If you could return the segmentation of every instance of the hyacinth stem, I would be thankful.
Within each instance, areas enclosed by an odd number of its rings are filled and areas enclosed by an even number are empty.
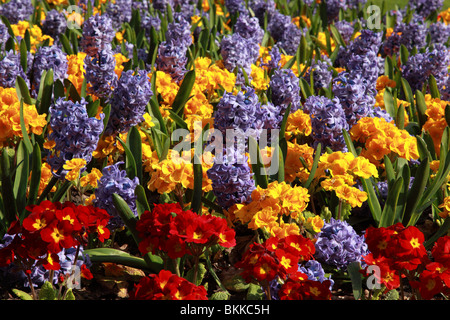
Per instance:
[[[30,275],[27,271],[26,274],[27,278],[30,288],[31,292],[33,299],[33,300],[37,300],[38,298],[37,294],[34,288],[34,286]]]
[[[343,200],[339,199],[338,215],[337,219],[340,220],[341,220],[342,210],[342,201]]]

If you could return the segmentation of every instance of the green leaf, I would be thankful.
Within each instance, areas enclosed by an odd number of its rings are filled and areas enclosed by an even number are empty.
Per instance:
[[[401,44],[400,49],[400,57],[402,65],[405,65],[407,62],[409,57],[409,53],[408,50],[405,45]]]
[[[261,287],[261,286],[257,284],[251,283],[249,286],[246,297],[246,299],[251,301],[254,300],[263,300],[264,298],[264,292]]]
[[[29,90],[25,81],[22,77],[18,76],[17,75],[15,86],[19,102],[22,98],[25,104],[32,105],[34,104],[34,102],[31,97],[30,94]]]
[[[27,189],[29,174],[29,153],[25,147],[23,141],[21,141],[17,149],[16,158],[16,165],[14,182],[13,187],[13,194],[16,201],[17,210],[20,218],[22,216],[25,209],[26,203],[26,197]]]
[[[2,152],[1,163],[1,170],[2,168],[1,177],[1,184],[2,196],[5,210],[4,215],[8,227],[11,222],[15,221],[17,212],[16,202],[14,197],[12,181],[10,176],[11,172],[10,156],[8,155],[7,148],[3,148]]]
[[[420,200],[427,185],[429,180],[430,170],[429,163],[430,161],[428,157],[425,157],[421,162],[418,167],[416,171],[415,178],[408,194],[405,211],[402,221],[403,225],[407,225],[411,218],[411,217],[415,212]]]
[[[42,161],[41,156],[41,150],[38,143],[34,143],[34,149],[32,154],[31,171],[31,175],[29,187],[29,191],[27,205],[31,205],[35,204],[38,194],[40,184],[41,174]]]
[[[248,140],[249,142],[249,150],[252,169],[255,178],[256,184],[262,188],[267,188],[268,184],[268,178],[264,166],[261,161],[262,157],[260,151],[257,141],[252,137],[250,136]]]
[[[360,266],[359,262],[351,262],[347,267],[347,272],[351,280],[353,296],[354,296],[355,300],[359,300],[362,296],[362,275],[360,272]]]
[[[446,235],[447,234],[450,227],[450,218],[447,217],[444,221],[444,222],[440,227],[437,232],[428,239],[424,244],[425,248],[428,250],[430,250],[436,241],[441,237]]]
[[[333,25],[331,25],[333,24],[329,25],[331,33],[332,33],[333,37],[337,43],[341,46],[346,47],[346,44],[337,28]]]
[[[25,39],[21,39],[23,40],[20,43],[20,62],[23,69],[26,74],[27,71],[27,67],[28,69],[27,62],[27,53],[28,53],[26,44]]]
[[[440,99],[441,97],[437,84],[435,77],[432,75],[430,75],[429,81],[429,85],[430,93],[432,97],[432,98],[436,98]]]
[[[416,102],[418,117],[418,122],[421,129],[427,120],[427,116],[425,113],[427,109],[425,98],[422,92],[418,90],[416,90]]]
[[[300,78],[299,84],[302,92],[305,98],[305,99],[312,95],[313,95],[311,88],[308,82],[302,77],[303,78]]]
[[[203,192],[202,190],[203,168],[202,169],[201,158],[196,154],[194,154],[193,172],[194,176],[194,183],[192,196],[191,203],[191,210],[196,213],[200,213],[201,212],[202,204],[202,200],[201,200]]]
[[[400,192],[403,186],[404,180],[403,182],[403,177],[398,177],[392,186],[392,190],[389,188],[387,197],[385,205],[382,212],[380,220],[379,227],[388,227],[394,224],[396,220],[396,216],[395,214]]]
[[[180,128],[184,129],[188,129],[188,125],[187,124],[178,114],[171,110],[167,110],[169,111],[169,116],[178,126]]]
[[[395,119],[397,115],[397,109],[396,104],[394,100],[394,98],[390,90],[389,89],[385,89],[383,96],[383,99],[385,104],[385,108],[391,117]]]
[[[22,136],[23,136],[22,140],[29,154],[32,153],[33,149],[33,146],[29,138],[27,130],[25,126],[24,117],[24,112],[23,99],[21,99],[20,102],[20,121]]]
[[[59,38],[64,50],[67,55],[71,55],[74,54],[74,53],[70,44],[69,40],[64,33],[60,33],[62,34],[59,34]]]
[[[199,285],[202,283],[203,279],[206,274],[207,271],[205,265],[202,263],[198,263],[197,268],[196,280],[195,278],[194,280],[195,272],[195,266],[194,266],[186,273],[186,277],[185,278],[192,283],[193,283],[198,286]]]
[[[195,82],[195,70],[191,70],[186,73],[186,74],[180,86],[177,94],[172,105],[172,111],[178,115],[180,116],[183,112],[184,107],[187,102],[190,98],[191,93],[193,86]]]
[[[57,298],[57,291],[49,281],[45,281],[39,291],[39,300],[56,300]]]
[[[209,299],[210,300],[229,300],[231,295],[230,294],[230,293],[223,291],[219,291],[214,293],[213,293]]]
[[[61,202],[69,188],[72,184],[72,182],[70,181],[65,181],[63,184],[58,187],[53,196],[52,199],[53,202]]]
[[[157,256],[151,256],[151,261],[151,265],[147,262],[145,257],[143,258],[133,256],[126,252],[117,249],[109,248],[96,248],[92,249],[88,249],[83,251],[83,253],[87,254],[92,262],[106,262],[122,264],[128,266],[144,270],[148,270],[149,269],[154,272],[159,272],[162,268],[163,262],[161,258]]]
[[[76,300],[76,298],[74,294],[72,289],[70,288],[68,289],[67,290],[65,294],[64,299],[65,300],[72,300],[72,301]]]
[[[137,169],[135,160],[133,154],[128,146],[120,137],[116,137],[124,149],[125,153],[125,163],[127,175],[130,179],[134,179],[135,176],[136,178],[137,173]]]
[[[140,184],[138,186],[137,184],[135,191],[136,199],[136,203],[137,211],[139,216],[145,211],[150,211],[151,209],[146,196],[144,187]]]
[[[39,112],[39,114],[48,114],[49,110],[52,100],[53,90],[54,74],[53,69],[48,69],[45,74],[45,78],[41,79],[39,91],[42,95],[38,95],[36,106]]]
[[[29,294],[21,290],[14,288],[12,290],[14,294],[22,300],[33,300],[33,297]]]
[[[315,174],[317,169],[321,154],[321,149],[322,147],[320,142],[316,147],[315,154],[311,170],[307,180],[304,184],[303,187],[308,188],[312,182],[313,178],[314,180]]]
[[[142,158],[142,143],[141,136],[138,129],[134,126],[129,130],[127,137],[127,142],[126,142],[131,153],[132,153],[136,168],[136,175],[139,179],[139,181],[142,185],[143,181],[143,177]]]
[[[113,201],[114,205],[123,221],[132,235],[137,245],[139,244],[140,240],[138,231],[136,229],[136,225],[137,219],[127,203],[126,202],[121,196],[114,192],[113,197]]]

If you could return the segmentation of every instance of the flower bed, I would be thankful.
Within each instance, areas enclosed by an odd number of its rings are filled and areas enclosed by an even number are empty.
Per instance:
[[[28,0],[11,0],[1,5],[0,106],[1,185],[0,218],[0,290],[2,299],[57,300],[442,300],[450,297],[450,235],[449,231],[450,117],[450,10],[443,7],[443,1],[410,1],[406,7],[388,10],[359,1],[288,1],[274,0],[225,1],[49,0],[33,4]]]

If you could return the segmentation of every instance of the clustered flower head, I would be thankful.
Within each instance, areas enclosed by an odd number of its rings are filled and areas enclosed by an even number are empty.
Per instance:
[[[134,285],[134,289],[130,293],[129,299],[132,300],[207,300],[207,292],[204,286],[197,286],[183,278],[176,275],[167,270],[162,270],[157,274],[152,274],[141,279],[138,283]]]
[[[367,200],[367,195],[365,191],[361,191],[355,186],[359,179],[367,179],[371,177],[378,177],[378,173],[377,168],[374,164],[370,163],[368,159],[363,156],[356,157],[350,152],[344,152],[338,151],[329,154],[325,153],[320,157],[317,176],[326,178],[321,182],[321,186],[327,191],[334,191],[340,200],[344,200],[352,206],[350,207],[361,207],[363,203]]]
[[[236,244],[235,237],[235,231],[229,228],[225,219],[208,214],[199,215],[190,210],[183,210],[179,203],[165,203],[163,204],[156,204],[151,211],[145,211],[140,217],[136,225],[136,229],[139,233],[141,240],[139,244],[139,249],[142,254],[150,252],[154,254],[167,254],[169,258],[174,259],[182,257],[187,254],[195,256],[200,256],[206,248],[217,244],[223,247],[232,247]]]
[[[115,32],[112,23],[112,19],[107,15],[103,15],[98,14],[91,16],[88,20],[83,23],[83,28],[82,37],[80,43],[82,50],[89,56],[95,56],[98,52],[102,50],[111,49],[111,43],[115,36]]]
[[[179,84],[187,71],[186,69],[187,57],[187,50],[192,43],[192,39],[190,31],[190,24],[179,14],[174,14],[174,21],[169,24],[166,34],[166,40],[160,43],[158,49],[158,54],[156,60],[156,64],[157,70],[170,74],[172,78]]]
[[[260,229],[265,231],[271,236],[275,236],[282,238],[291,235],[296,235],[300,234],[299,226],[295,223],[285,223],[283,217],[289,217],[301,224],[305,221],[303,213],[309,203],[310,197],[307,189],[300,186],[293,187],[285,182],[279,183],[276,181],[269,183],[266,190],[258,186],[251,194],[251,200],[246,203],[239,203],[229,209],[229,213],[235,221],[239,221],[243,224],[248,224],[248,228],[255,230]]]
[[[384,118],[372,117],[366,117],[359,120],[357,124],[352,127],[349,132],[353,141],[364,143],[364,147],[361,153],[362,156],[368,159],[373,163],[379,165],[384,157],[384,156],[393,154],[408,160],[420,158],[419,156],[416,137],[411,136],[405,129],[400,129],[393,123],[387,122]]]
[[[107,166],[102,169],[102,176],[98,182],[98,186],[95,190],[95,198],[93,202],[94,206],[104,209],[110,214],[111,218],[108,225],[111,229],[115,229],[124,225],[124,224],[114,203],[113,194],[118,194],[128,205],[135,216],[137,216],[136,201],[135,189],[139,182],[138,176],[133,179],[128,178],[125,170],[122,170],[118,167],[124,162],[120,161],[112,165]]]
[[[32,2],[29,0],[12,0],[6,3],[2,3],[0,10],[1,15],[5,16],[11,24],[15,24],[23,20],[29,20],[30,16],[32,15],[34,10]]]
[[[26,271],[30,271],[36,264],[41,265],[47,270],[59,270],[61,267],[58,254],[63,250],[87,244],[87,236],[90,234],[96,234],[99,241],[103,242],[110,237],[110,233],[106,226],[110,216],[103,210],[90,206],[75,205],[73,202],[55,203],[45,200],[38,205],[27,206],[26,209],[29,213],[22,223],[17,222],[12,224],[8,232],[10,235],[14,235],[14,239],[6,246],[0,249],[0,266],[4,266],[14,262]]]
[[[241,269],[241,275],[247,283],[258,283],[267,289],[273,281],[280,281],[283,283],[277,294],[281,300],[287,300],[291,299],[300,300],[327,300],[331,299],[330,280],[326,280],[322,282],[314,280],[309,280],[306,274],[298,270],[299,264],[312,259],[315,252],[314,244],[311,240],[300,235],[294,235],[279,239],[273,236],[262,243],[252,243],[240,261],[235,266]]]
[[[53,70],[54,81],[58,80],[62,81],[67,78],[68,65],[66,52],[65,54],[62,49],[57,46],[41,46],[37,51],[34,57],[32,68],[32,72],[33,76],[32,81],[32,92],[36,97],[39,90],[40,82],[43,71],[51,69]]]
[[[418,53],[408,58],[407,62],[403,68],[402,73],[403,77],[408,81],[413,91],[417,90],[422,91],[424,85],[428,80],[431,74],[435,77],[439,87],[444,87],[444,84],[448,77],[448,72],[447,68],[450,63],[450,49],[441,44],[436,44],[432,51],[428,47],[424,53]]]
[[[115,71],[116,67],[116,62],[113,51],[109,49],[104,49],[102,50],[98,50],[94,56],[86,55],[84,62],[85,62],[85,79],[89,85],[88,92],[98,97],[108,99],[110,98],[118,81],[118,76]]]
[[[367,83],[359,74],[351,76],[348,72],[343,72],[333,79],[333,89],[332,89],[334,96],[338,97],[346,116],[346,120],[350,128],[357,123],[359,119],[370,116],[372,112],[372,107],[374,106],[375,102],[374,94],[369,94],[367,93],[373,90],[367,87]]]
[[[272,101],[274,105],[279,106],[282,110],[281,114],[284,114],[284,112],[288,107],[290,103],[291,107],[291,112],[293,112],[300,108],[300,91],[299,80],[298,78],[291,69],[280,69],[276,70],[271,78],[269,83],[271,91]]]
[[[226,210],[237,203],[244,203],[250,200],[251,193],[255,188],[255,184],[253,178],[253,174],[248,163],[248,157],[236,150],[231,148],[219,155],[215,155],[214,162],[211,168],[207,169],[207,175],[211,182],[213,192],[217,199],[217,203]]]
[[[46,34],[54,38],[58,39],[59,35],[65,32],[67,27],[67,21],[63,13],[55,9],[52,9],[46,13],[45,19],[42,24],[42,31]]]
[[[375,265],[381,270],[375,276],[380,283],[384,285],[386,291],[398,288],[400,284],[401,273],[409,275],[408,277],[413,288],[418,291],[422,299],[430,299],[450,285],[450,274],[448,271],[449,261],[449,251],[450,237],[446,236],[440,237],[435,243],[431,251],[431,257],[428,257],[424,244],[425,236],[416,226],[411,226],[405,227],[400,222],[388,227],[370,227],[366,230],[365,237],[365,241],[370,252],[364,256],[364,260],[368,267]],[[423,270],[418,277],[414,276],[419,268]]]
[[[139,70],[135,72],[133,70],[129,70],[122,73],[120,78],[114,91],[111,100],[111,111],[108,123],[105,129],[105,134],[110,135],[127,132],[132,127],[144,121],[143,116],[146,110],[146,106],[153,94],[150,81],[146,71],[144,70]]]
[[[349,126],[347,122],[345,112],[340,102],[339,98],[334,98],[331,100],[324,96],[309,96],[303,106],[303,111],[311,116],[312,131],[311,136],[314,141],[314,146],[317,146],[320,142],[323,148],[329,147],[334,151],[345,151],[346,147],[342,132],[343,129],[348,130]]]
[[[223,59],[224,66],[229,71],[234,73],[237,68],[238,84],[243,84],[244,82],[242,68],[249,77],[251,73],[251,65],[255,63],[259,56],[259,44],[255,41],[250,41],[238,33],[234,33],[226,36],[220,41],[220,53]]]
[[[363,258],[368,252],[368,247],[364,240],[364,236],[359,236],[353,228],[348,222],[331,218],[329,222],[326,222],[320,233],[317,236],[315,244],[316,249],[315,258],[323,263],[342,269],[346,268],[351,262],[361,262]]]
[[[4,88],[14,88],[15,86],[16,80],[18,76],[22,77],[28,84],[29,82],[27,75],[26,75],[20,62],[20,55],[15,53],[11,50],[7,52],[2,58],[0,62],[0,86]]]
[[[48,136],[48,140],[54,142],[54,147],[49,150],[48,161],[54,174],[58,177],[63,178],[67,172],[63,167],[66,161],[75,158],[84,159],[88,164],[92,157],[92,153],[96,148],[99,137],[103,130],[103,120],[104,114],[100,114],[99,118],[95,117],[89,117],[86,108],[87,103],[83,98],[78,102],[67,101],[61,97],[55,103],[51,105],[49,110],[50,116],[50,120],[49,124],[51,131]]]

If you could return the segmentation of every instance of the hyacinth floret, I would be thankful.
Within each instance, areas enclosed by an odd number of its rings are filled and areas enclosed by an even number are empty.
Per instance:
[[[138,176],[133,179],[128,178],[125,170],[121,170],[119,166],[123,164],[123,161],[119,161],[112,165],[107,166],[103,168],[101,177],[98,182],[98,187],[95,191],[95,198],[93,202],[93,205],[102,209],[106,210],[111,217],[108,224],[111,229],[115,229],[123,226],[124,224],[117,209],[114,204],[113,198],[113,194],[118,194],[128,205],[135,216],[137,216],[136,201],[135,189],[139,182]]]
[[[115,71],[116,63],[113,51],[108,49],[98,51],[93,57],[87,55],[84,60],[86,73],[85,78],[90,85],[88,89],[89,93],[96,95],[98,97],[108,99],[117,85],[118,77]]]
[[[4,56],[0,62],[0,86],[4,88],[11,88],[15,87],[16,80],[17,76],[21,76],[27,83],[29,82],[20,62],[20,55],[15,53],[11,50],[6,52]]]
[[[32,83],[32,92],[35,97],[39,89],[41,77],[44,70],[53,70],[53,76],[55,81],[58,80],[62,81],[68,77],[67,70],[68,72],[68,65],[67,56],[65,52],[63,52],[61,48],[57,46],[43,46],[38,49],[34,57],[32,67],[32,76],[33,74]]]
[[[108,2],[106,9],[106,14],[111,20],[114,28],[119,28],[123,23],[130,22],[132,15],[132,0],[116,0],[114,1]]]
[[[67,27],[67,22],[65,17],[63,13],[55,9],[52,9],[46,13],[45,19],[43,23],[42,24],[42,29],[43,33],[48,35],[52,37],[53,38],[58,39],[59,35],[65,32]]]
[[[303,106],[303,111],[311,116],[312,133],[311,135],[314,141],[314,146],[317,146],[321,142],[322,148],[329,147],[334,151],[346,151],[346,145],[342,133],[343,129],[348,130],[349,128],[344,110],[338,98],[333,98],[331,101],[329,98],[322,96],[309,96]]]
[[[339,269],[345,269],[351,262],[362,262],[362,257],[368,254],[368,248],[363,235],[358,235],[351,225],[349,225],[347,221],[337,220],[331,217],[329,222],[325,222],[324,226],[319,234],[317,235],[315,245],[316,249],[315,258],[319,261],[338,268]]]
[[[183,79],[186,72],[186,64],[188,60],[184,48],[177,45],[177,43],[170,41],[163,41],[158,48],[158,54],[156,60],[156,65],[157,69],[166,73],[170,75],[172,79],[179,83]]]
[[[111,43],[115,37],[115,33],[112,20],[108,15],[103,15],[98,14],[91,16],[88,20],[84,22],[83,27],[82,37],[80,43],[82,50],[89,56],[93,56],[97,55],[99,51],[111,49],[112,48]]]
[[[256,62],[259,56],[259,44],[253,41],[249,41],[249,40],[243,37],[238,33],[233,33],[232,35],[228,35],[223,38],[220,44],[220,52],[223,59],[223,62],[226,69],[231,72],[234,72],[237,67],[238,71],[238,76],[241,75],[242,77],[242,68],[249,77],[251,73],[251,65]],[[242,78],[241,80],[237,80],[238,84],[242,84]]]
[[[240,14],[235,24],[234,29],[235,32],[240,34],[243,38],[248,39],[257,43],[260,44],[263,38],[264,34],[264,30],[260,27],[258,19],[247,14]]]
[[[63,178],[67,172],[63,170],[63,166],[67,160],[78,158],[84,159],[88,164],[92,158],[92,152],[96,149],[99,137],[103,130],[103,122],[104,114],[101,114],[99,118],[93,117],[89,117],[86,109],[87,103],[83,97],[79,102],[67,101],[61,97],[49,107],[50,119],[49,124],[52,130],[48,137],[49,140],[54,141],[55,145],[53,149],[57,153],[52,155],[50,150],[48,161],[55,176]]]
[[[282,114],[288,107],[290,103],[291,106],[291,113],[299,109],[301,104],[300,99],[300,87],[298,78],[291,69],[280,69],[275,71],[269,83],[271,91],[272,103],[282,108]]]
[[[264,16],[266,15],[271,16],[276,10],[276,6],[274,0],[249,0],[248,2],[248,6],[253,12],[256,18],[258,19],[260,26],[263,26],[264,22]]]
[[[146,106],[153,94],[150,81],[146,71],[144,70],[137,70],[135,74],[134,70],[129,70],[122,73],[111,99],[111,111],[109,120],[105,130],[105,135],[110,135],[127,132],[132,127],[144,121],[143,116],[146,110]]]
[[[247,156],[233,148],[229,148],[224,151],[220,157],[216,155],[213,166],[207,171],[208,178],[211,179],[213,192],[217,199],[217,203],[226,210],[235,204],[245,203],[251,200],[251,193],[255,188],[255,184],[253,179],[253,175],[247,162],[248,160]]]
[[[33,13],[34,12],[34,8],[31,0],[12,0],[6,3],[5,3],[0,6],[0,14],[6,17],[11,24],[17,24],[19,21],[28,20]]]
[[[333,79],[333,95],[338,98],[346,115],[347,122],[350,128],[359,121],[358,120],[364,117],[368,117],[371,113],[375,102],[374,94],[371,89],[366,87],[366,82],[359,74],[351,75],[347,72],[343,72]]]

